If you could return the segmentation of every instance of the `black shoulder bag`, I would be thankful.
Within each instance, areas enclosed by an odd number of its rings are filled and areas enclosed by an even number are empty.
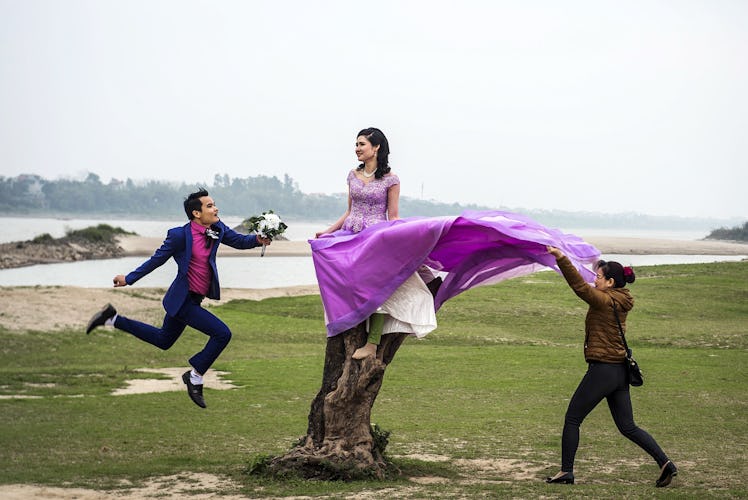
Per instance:
[[[633,358],[632,353],[627,344],[622,326],[617,313],[616,304],[615,299],[613,302],[613,309],[615,317],[626,352],[626,361],[629,385],[637,387],[643,385],[643,377],[641,369],[635,359]]]

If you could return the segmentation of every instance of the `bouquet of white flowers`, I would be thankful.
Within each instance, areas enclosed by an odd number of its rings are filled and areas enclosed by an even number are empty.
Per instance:
[[[280,217],[271,210],[268,211],[259,216],[253,216],[249,218],[247,226],[249,231],[251,231],[264,238],[272,239],[286,231],[288,226],[282,221]],[[263,245],[261,256],[264,256],[266,245]]]

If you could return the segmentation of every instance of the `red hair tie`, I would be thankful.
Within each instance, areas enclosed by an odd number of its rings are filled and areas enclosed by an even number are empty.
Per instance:
[[[633,270],[631,267],[627,266],[623,268],[623,275],[627,277],[633,275]]]

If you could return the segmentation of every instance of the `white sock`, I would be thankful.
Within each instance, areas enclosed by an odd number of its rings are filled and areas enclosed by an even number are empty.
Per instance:
[[[115,314],[115,315],[105,321],[104,325],[107,326],[114,326],[114,322],[115,322],[118,316],[118,314]]]
[[[193,369],[192,368],[190,375],[190,380],[193,385],[202,385],[203,383],[203,377]]]

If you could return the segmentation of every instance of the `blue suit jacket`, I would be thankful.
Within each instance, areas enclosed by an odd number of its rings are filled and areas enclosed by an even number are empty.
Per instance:
[[[163,299],[163,303],[166,313],[175,317],[189,294],[189,287],[187,274],[192,251],[193,238],[189,223],[183,226],[170,229],[161,247],[145,262],[125,277],[127,284],[131,285],[165,263],[169,258],[173,257],[178,267],[176,278],[172,283]],[[212,276],[207,297],[216,300],[220,299],[220,288],[216,264],[216,255],[219,244],[222,243],[238,249],[247,249],[259,246],[256,235],[245,235],[238,233],[219,221],[211,227],[218,232],[218,238],[212,246],[209,257],[209,264],[212,271]]]

